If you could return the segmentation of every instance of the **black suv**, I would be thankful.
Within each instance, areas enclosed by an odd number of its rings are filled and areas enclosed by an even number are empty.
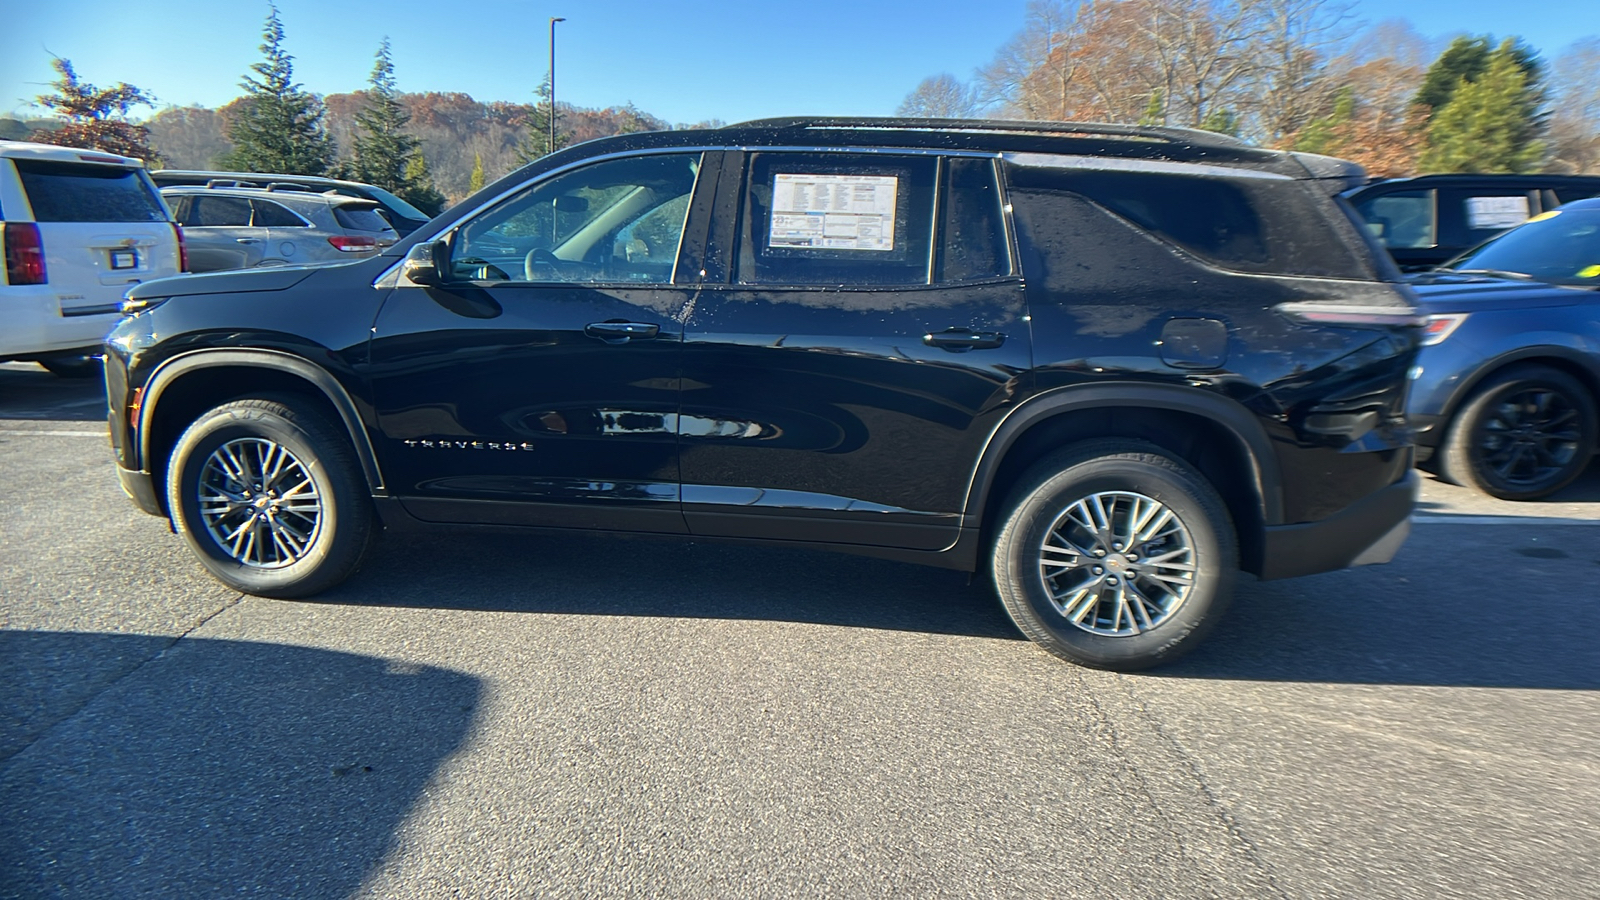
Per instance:
[[[338,266],[199,275],[137,286],[107,347],[111,432],[123,486],[143,510],[169,517],[213,575],[245,593],[287,598],[321,592],[355,572],[377,531],[468,525],[663,534],[820,547],[990,574],[1020,630],[1060,656],[1092,666],[1131,670],[1177,657],[1215,624],[1240,569],[1273,579],[1389,560],[1406,535],[1416,488],[1402,402],[1418,339],[1411,291],[1333,196],[1362,174],[1340,160],[1255,149],[1221,136],[1175,129],[947,120],[783,119],[705,130],[625,135],[568,148],[501,179],[377,258]]]
[[[1404,271],[1420,271],[1439,266],[1509,228],[1571,201],[1600,195],[1600,176],[1551,175],[1506,175],[1462,173],[1429,175],[1386,180],[1345,191],[1345,196],[1371,232]]]

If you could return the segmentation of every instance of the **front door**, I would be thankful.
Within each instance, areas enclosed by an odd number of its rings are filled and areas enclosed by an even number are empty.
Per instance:
[[[682,313],[691,304],[699,269],[681,285],[674,277],[684,226],[702,162],[699,152],[644,155],[598,162],[548,177],[464,222],[449,236],[451,277],[443,287],[397,287],[386,301],[375,324],[371,366],[385,480],[412,514],[429,521],[538,525],[670,533],[685,531],[679,503],[676,438]]]

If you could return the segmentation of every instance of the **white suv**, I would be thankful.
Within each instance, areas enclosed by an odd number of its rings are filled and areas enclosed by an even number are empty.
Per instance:
[[[0,140],[0,246],[5,263],[0,285],[0,360],[36,361],[59,375],[94,375],[103,338],[119,318],[123,293],[132,285],[186,271],[181,232],[139,160],[98,151]]]

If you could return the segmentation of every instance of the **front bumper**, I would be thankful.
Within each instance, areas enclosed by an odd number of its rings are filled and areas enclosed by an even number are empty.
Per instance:
[[[1269,527],[1265,530],[1261,580],[1269,580],[1302,576],[1357,566],[1386,563],[1394,557],[1410,532],[1410,519],[1420,487],[1420,478],[1415,470],[1409,470],[1402,480],[1369,496],[1338,513],[1319,522]]]

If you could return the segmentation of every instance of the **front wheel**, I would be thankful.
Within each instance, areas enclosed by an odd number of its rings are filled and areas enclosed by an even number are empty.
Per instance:
[[[1192,648],[1213,627],[1229,603],[1238,563],[1237,543],[1231,519],[1221,498],[1202,476],[1153,445],[1135,441],[1103,441],[1077,445],[1039,463],[1026,474],[1013,491],[994,546],[992,569],[998,594],[1012,620],[1024,634],[1055,655],[1085,666],[1122,671],[1139,670],[1174,660]]]
[[[179,440],[170,460],[167,482],[169,507],[175,524],[206,568],[218,579],[237,590],[259,596],[285,598],[310,596],[341,582],[358,568],[376,531],[370,495],[347,439],[311,407],[297,398],[237,400],[212,409],[191,424]]]

